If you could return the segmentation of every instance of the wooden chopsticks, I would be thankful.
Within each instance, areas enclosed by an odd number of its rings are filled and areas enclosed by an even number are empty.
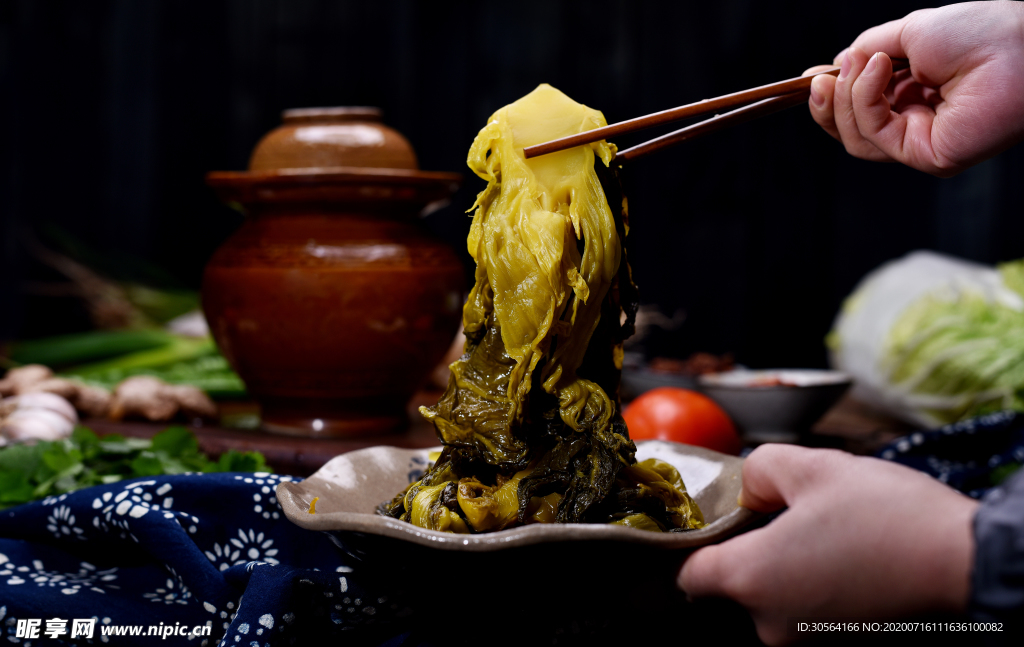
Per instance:
[[[633,147],[617,152],[615,159],[620,162],[637,158],[675,144],[701,136],[787,108],[807,102],[809,90],[795,92],[777,97],[768,98],[738,109],[716,116]]]
[[[835,66],[812,75],[797,77],[739,92],[733,93],[636,118],[540,144],[524,148],[524,154],[527,159],[547,154],[695,116],[748,104],[744,107],[725,113],[647,142],[619,152],[616,158],[620,161],[633,159],[657,150],[802,103],[808,99],[812,79],[819,74],[839,75],[840,67]],[[908,68],[906,59],[892,59],[893,71]]]

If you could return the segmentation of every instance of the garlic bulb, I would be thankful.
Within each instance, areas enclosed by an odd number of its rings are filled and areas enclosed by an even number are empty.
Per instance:
[[[0,437],[5,445],[7,441],[18,442],[54,441],[69,437],[78,421],[78,416],[73,406],[65,399],[52,393],[42,392],[32,392],[0,400],[0,414],[7,414],[0,421]]]

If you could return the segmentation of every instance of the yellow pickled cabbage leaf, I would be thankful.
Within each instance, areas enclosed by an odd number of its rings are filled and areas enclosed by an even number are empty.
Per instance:
[[[594,170],[595,153],[607,166],[614,156],[615,147],[603,141],[528,160],[523,157],[523,147],[607,125],[601,113],[576,102],[546,83],[529,94],[494,113],[474,141],[467,160],[471,169],[489,184],[478,196],[468,241],[469,252],[477,263],[476,282],[463,312],[467,338],[486,330],[489,319],[500,332],[507,373],[495,387],[505,389],[494,401],[505,409],[505,429],[521,420],[524,400],[531,389],[531,376],[540,359],[549,356],[542,375],[543,390],[557,396],[563,422],[579,430],[581,413],[606,425],[615,408],[601,387],[576,375],[600,315],[601,304],[619,267],[621,245],[605,193]],[[452,366],[460,386],[472,387],[463,378],[468,366]],[[436,414],[427,408],[423,413],[434,420]],[[511,455],[497,447],[491,447],[504,457]],[[506,445],[510,439],[503,438],[495,445]]]

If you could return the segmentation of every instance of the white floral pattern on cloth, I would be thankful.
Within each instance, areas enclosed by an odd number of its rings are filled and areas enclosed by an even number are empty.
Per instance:
[[[229,640],[229,636],[226,634],[220,645],[242,644],[246,644],[250,647],[255,646],[260,647],[261,643],[257,640],[250,640],[254,637],[259,638],[266,632],[268,637],[275,624],[275,619],[272,613],[267,613],[260,616],[256,622],[252,624],[243,622],[236,627],[233,641]],[[249,639],[251,642],[246,643]]]
[[[57,503],[63,502],[68,496],[68,492],[60,495],[53,495],[45,497],[41,502],[41,505],[46,506],[51,506]]]
[[[1012,411],[999,411],[993,413],[961,421],[931,431],[920,431],[895,439],[877,452],[876,456],[923,472],[975,499],[980,499],[1024,462],[1024,414]]]
[[[115,494],[109,490],[94,499],[91,507],[100,511],[99,515],[93,518],[93,526],[107,533],[111,532],[111,527],[119,529],[118,535],[123,539],[129,537],[137,543],[138,539],[131,531],[128,518],[138,519],[144,517],[154,506],[142,499],[143,487],[149,485],[156,485],[156,480],[131,482],[123,486],[123,490]]]
[[[53,509],[51,515],[47,517],[47,524],[46,528],[58,539],[66,537],[74,537],[80,540],[85,540],[84,530],[76,525],[76,518],[69,507],[65,505],[60,505]]]
[[[156,588],[154,592],[143,593],[143,597],[154,602],[161,602],[165,604],[188,604],[192,594],[186,586],[177,578],[169,577],[166,581],[164,586]]]
[[[238,537],[229,538],[223,545],[215,542],[211,550],[204,551],[205,556],[221,571],[225,571],[233,565],[256,561],[274,565],[280,562],[274,557],[279,553],[278,549],[273,548],[274,540],[267,537],[263,531],[258,533],[251,528],[247,531],[240,529],[237,532]]]
[[[216,606],[209,602],[204,602],[203,607],[208,613],[213,614],[217,620],[208,620],[205,622],[214,625],[220,620],[222,630],[226,631],[237,614],[237,603],[229,600],[226,604],[226,610],[219,610]],[[204,645],[207,643],[204,640]]]
[[[381,595],[370,595],[327,534],[308,532],[287,521],[274,491],[282,481],[301,480],[264,473],[213,473],[148,477],[104,485],[0,511],[0,605],[7,604],[7,616],[0,618],[0,642],[16,636],[4,626],[10,617],[59,617],[55,610],[81,608],[110,625],[185,624],[212,627],[212,636],[168,642],[209,647],[222,641],[228,645],[284,644],[311,631],[351,641],[365,626],[396,618],[397,610],[381,603]],[[103,636],[97,635],[92,642],[102,644]]]
[[[33,585],[59,589],[64,595],[74,595],[86,589],[93,592],[103,594],[121,588],[112,582],[118,579],[118,567],[102,570],[87,562],[80,562],[79,571],[71,573],[46,570],[42,561],[38,559],[32,560],[31,565],[17,565],[10,561],[7,555],[0,553],[0,581],[8,586]]]
[[[165,569],[170,576],[163,585],[150,592],[144,593],[143,597],[153,602],[161,602],[165,604],[188,604],[193,597],[192,593],[186,585],[184,580],[173,567],[165,564]]]
[[[293,481],[292,477],[285,475],[284,476],[262,472],[255,472],[250,476],[236,475],[235,479],[245,483],[259,486],[259,491],[253,494],[253,511],[265,519],[279,520],[283,514],[282,509],[276,497],[276,486],[283,481]]]
[[[98,529],[109,533],[112,527],[118,529],[121,538],[129,537],[136,542],[140,541],[130,530],[129,518],[139,519],[152,512],[161,514],[167,519],[173,519],[190,534],[195,534],[198,530],[199,519],[195,516],[173,510],[174,501],[172,495],[173,485],[169,483],[159,483],[154,480],[128,482],[123,486],[123,490],[118,493],[107,491],[93,499],[92,508],[100,510],[100,514],[93,518],[93,525]]]

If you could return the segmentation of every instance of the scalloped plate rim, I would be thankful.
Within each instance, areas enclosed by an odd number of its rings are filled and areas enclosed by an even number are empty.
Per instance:
[[[701,529],[678,533],[659,533],[606,524],[537,524],[489,533],[463,535],[430,530],[373,513],[337,512],[308,514],[310,496],[306,485],[313,480],[330,483],[320,475],[330,463],[344,456],[350,461],[380,450],[392,450],[412,456],[439,450],[440,448],[413,449],[385,446],[376,446],[339,455],[303,482],[281,482],[277,487],[276,494],[286,517],[293,523],[308,530],[328,532],[353,532],[392,538],[443,550],[470,552],[487,552],[544,543],[584,541],[613,541],[671,550],[696,548],[723,540],[765,515],[737,505],[728,513]],[[662,441],[638,441],[637,445],[650,442],[671,446],[674,451],[723,463],[723,474],[739,475],[744,459],[698,447]]]

